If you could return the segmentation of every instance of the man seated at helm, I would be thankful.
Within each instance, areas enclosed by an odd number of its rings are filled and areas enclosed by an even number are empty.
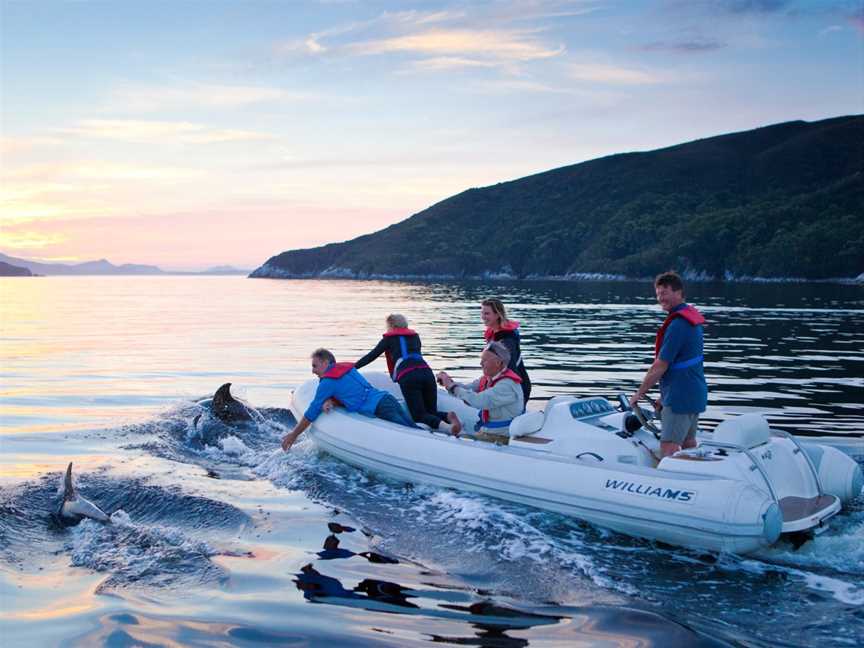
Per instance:
[[[371,417],[376,417],[410,427],[417,427],[399,402],[388,392],[374,388],[354,367],[352,363],[336,363],[335,357],[329,350],[321,348],[313,352],[311,356],[312,371],[320,380],[315,396],[301,419],[290,433],[286,434],[282,440],[282,449],[287,452],[302,432],[306,430],[318,417],[323,411],[327,412],[332,408],[335,402],[341,404],[348,412],[356,412]]]
[[[440,372],[437,377],[440,384],[445,387],[448,391],[468,404],[481,410],[480,419],[475,430],[497,435],[507,435],[510,422],[524,412],[524,402],[520,376],[508,368],[510,360],[510,352],[504,344],[494,341],[487,345],[481,355],[482,376],[470,384],[466,385],[456,383],[446,372]]]

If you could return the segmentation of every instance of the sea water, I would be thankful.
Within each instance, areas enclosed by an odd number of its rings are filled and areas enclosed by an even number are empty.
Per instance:
[[[387,313],[402,312],[422,335],[424,354],[432,366],[466,379],[479,376],[480,299],[500,296],[522,325],[523,354],[534,385],[530,410],[556,394],[611,397],[636,388],[652,358],[654,332],[662,319],[650,282],[460,283],[253,280],[239,277],[162,277],[0,278],[0,371],[0,642],[3,646],[260,645],[404,646],[434,643],[491,646],[618,645],[734,645],[855,646],[864,640],[864,504],[860,499],[832,521],[830,530],[798,549],[784,543],[753,556],[710,555],[629,538],[552,513],[452,490],[394,482],[318,453],[304,437],[287,456],[277,443],[296,421],[287,409],[291,388],[310,378],[309,351],[324,345],[342,360],[355,360],[378,342]],[[687,297],[706,314],[706,371],[710,392],[704,428],[742,412],[764,412],[773,426],[796,434],[843,435],[854,448],[864,430],[864,288],[826,284],[762,285],[693,283]],[[199,403],[226,382],[261,414],[253,425],[206,435],[193,420],[207,410]],[[111,526],[88,521],[66,528],[52,517],[63,469],[72,460],[78,490],[113,516]]]

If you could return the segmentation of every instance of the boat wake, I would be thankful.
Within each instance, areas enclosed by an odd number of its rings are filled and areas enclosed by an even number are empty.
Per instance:
[[[214,477],[266,480],[280,488],[300,491],[311,499],[345,513],[364,530],[371,554],[397,556],[453,576],[476,590],[537,604],[578,605],[646,605],[672,619],[680,619],[695,627],[745,628],[750,635],[768,641],[785,633],[787,627],[801,628],[801,637],[788,637],[789,642],[807,643],[821,638],[833,643],[855,638],[864,601],[864,503],[860,498],[832,520],[829,530],[797,549],[783,542],[747,558],[675,548],[607,531],[565,516],[480,495],[389,480],[348,465],[316,450],[310,439],[302,438],[287,455],[278,446],[279,439],[295,422],[288,410],[260,410],[261,418],[238,428],[213,421],[191,425],[201,405],[185,402],[152,422],[122,429],[127,449],[144,450],[158,457],[203,467]],[[208,528],[205,541],[197,531],[217,519],[233,529],[250,522],[242,512],[217,502],[177,501],[178,495],[166,509],[184,520],[180,525],[151,513],[153,506],[121,504],[128,517],[119,516],[114,530],[87,521],[72,533],[73,564],[112,574],[103,586],[113,589],[143,584],[168,588],[192,580],[217,582],[226,576],[210,559],[226,549],[215,547]],[[120,507],[120,502],[100,502],[108,513]],[[796,621],[804,616],[815,619],[804,627]],[[9,530],[0,527],[0,550]],[[194,516],[195,506],[203,506],[207,515]],[[141,498],[148,490],[139,484],[136,491]],[[843,604],[844,614],[837,615],[837,602]],[[753,615],[742,615],[741,609],[754,609]]]
[[[290,456],[274,451],[253,469],[253,473],[284,488],[295,489],[349,514],[374,533],[373,542],[380,548],[455,575],[479,589],[486,588],[518,599],[569,605],[634,599],[652,605],[671,618],[695,620],[697,626],[721,622],[733,627],[751,623],[752,636],[777,637],[797,617],[816,614],[801,642],[820,636],[833,641],[856,635],[864,593],[860,585],[864,571],[864,503],[861,498],[833,519],[828,530],[796,550],[786,541],[746,559],[732,554],[710,554],[662,545],[599,529],[567,517],[474,494],[427,486],[411,485],[383,479],[316,452],[312,443],[306,440],[296,444]],[[772,610],[770,615],[755,612],[751,621],[741,619],[741,609],[752,606],[757,610]],[[849,619],[837,618],[835,601],[847,606]],[[832,618],[819,616],[822,609],[834,611]]]

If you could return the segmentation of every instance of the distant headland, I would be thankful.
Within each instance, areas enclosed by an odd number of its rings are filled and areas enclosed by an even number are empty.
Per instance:
[[[725,280],[864,280],[864,114],[812,122],[794,121],[699,140],[652,151],[617,154],[486,187],[465,190],[383,230],[347,241],[310,249],[290,250],[272,257],[249,275],[254,278],[342,277],[347,278],[484,278],[546,279],[641,278],[672,267],[694,278]]]
[[[153,265],[131,264],[116,265],[104,259],[73,264],[40,262],[11,256],[0,253],[0,276],[47,276],[104,275],[172,275],[176,274],[191,275],[239,275],[248,274],[247,270],[239,269],[225,265],[217,266],[198,272],[167,271]]]
[[[0,262],[0,276],[7,277],[29,277],[34,276],[30,269],[14,265],[1,261]]]

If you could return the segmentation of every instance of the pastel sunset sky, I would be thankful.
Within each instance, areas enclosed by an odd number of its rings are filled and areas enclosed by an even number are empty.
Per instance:
[[[864,112],[864,14],[860,0],[508,0],[459,2],[319,1],[88,1],[48,2],[0,0],[0,192],[0,251],[14,256],[70,262],[106,258],[115,263],[149,263],[168,269],[200,269],[223,263],[252,269],[281,251],[344,240],[393,224],[455,193],[614,153],[649,149],[787,120],[811,120]]]

